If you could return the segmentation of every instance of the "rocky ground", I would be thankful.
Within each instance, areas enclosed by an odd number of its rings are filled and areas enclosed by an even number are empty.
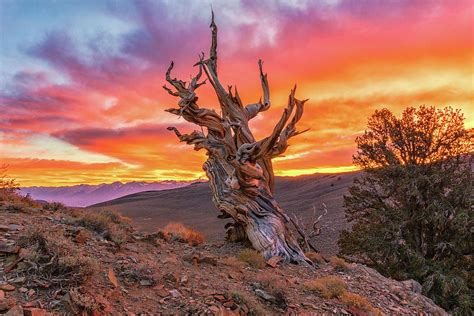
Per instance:
[[[239,244],[217,243],[204,243],[194,246],[182,239],[161,233],[149,234],[136,231],[111,216],[112,223],[105,222],[103,217],[91,219],[75,210],[46,210],[35,207],[15,207],[0,204],[0,313],[11,315],[87,314],[93,315],[126,314],[209,314],[220,315],[333,314],[352,315],[383,314],[412,315],[446,313],[429,299],[420,294],[420,286],[415,282],[400,282],[383,277],[374,270],[358,264],[349,264],[337,259],[327,262],[315,254],[316,268],[291,265],[272,267],[277,261],[266,263]],[[331,286],[335,279],[340,286],[336,292]]]

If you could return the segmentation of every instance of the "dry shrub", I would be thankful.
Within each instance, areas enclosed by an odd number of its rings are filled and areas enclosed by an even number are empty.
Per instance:
[[[334,256],[330,258],[330,265],[337,271],[342,272],[351,270],[351,266],[343,259],[336,256]]]
[[[244,262],[255,268],[263,269],[266,265],[265,261],[263,257],[260,253],[255,250],[251,249],[243,249],[238,255],[239,259]]]
[[[53,211],[53,212],[65,210],[67,208],[63,203],[57,202],[51,202],[44,204],[43,207],[44,210]]]
[[[181,242],[185,242],[191,244],[189,245],[196,246],[202,244],[204,241],[204,237],[202,233],[187,227],[180,223],[168,223],[162,231],[166,239],[177,240]]]
[[[321,264],[325,263],[325,261],[323,257],[320,253],[312,252],[307,252],[306,251],[305,256],[309,259],[314,263],[317,264]]]
[[[68,212],[73,218],[71,224],[82,226],[99,234],[108,240],[112,241],[118,246],[119,246],[126,242],[131,231],[130,220],[127,218],[114,211],[108,210],[95,211],[72,209]]]
[[[41,210],[41,204],[31,199],[29,195],[25,196],[20,195],[16,191],[12,191],[4,190],[0,189],[0,206],[8,212],[17,213],[21,212],[25,213],[29,213],[36,210]]]
[[[133,265],[126,263],[120,264],[114,264],[114,271],[119,278],[122,282],[131,284],[136,283],[140,283],[140,281],[148,281],[150,285],[155,285],[157,281],[153,275],[154,271],[148,266],[144,265]]]
[[[253,279],[254,283],[257,283],[260,288],[264,290],[271,295],[275,297],[275,303],[278,307],[286,309],[288,303],[286,297],[285,290],[286,286],[286,282],[272,273],[267,270],[261,273],[257,274]]]
[[[89,257],[78,248],[77,246],[64,236],[63,232],[56,231],[52,231],[47,227],[36,227],[20,237],[17,244],[21,247],[27,249],[21,252],[24,260],[30,267],[27,271],[28,275],[48,280],[49,284],[59,284],[63,287],[65,283],[72,286],[81,284],[89,278],[97,274],[100,269],[100,264],[95,258]]]
[[[234,291],[230,291],[227,296],[230,296],[237,304],[241,305],[245,305],[248,310],[248,315],[263,315],[261,316],[268,315],[268,314],[261,306],[259,302],[252,296],[246,293],[241,291],[236,290]]]
[[[86,293],[79,288],[74,288],[69,291],[70,302],[74,305],[70,307],[75,313],[79,313],[79,311],[83,311],[87,313],[91,313],[98,309],[99,305],[94,296]]]
[[[234,257],[225,257],[220,260],[221,263],[228,266],[238,269],[240,269],[244,267],[246,265],[241,261],[239,260]]]
[[[253,277],[253,281],[259,283],[263,289],[270,291],[283,291],[283,290],[286,286],[286,282],[271,272],[267,270],[260,273]]]
[[[7,175],[8,169],[8,165],[2,164],[0,167],[0,206],[5,206],[3,207],[6,211],[13,212],[28,212],[32,208],[40,208],[40,204],[32,199],[29,195],[23,196],[19,194],[19,185],[14,179]]]
[[[337,277],[333,276],[327,276],[329,277],[324,277],[304,282],[304,287],[318,294],[325,298],[332,298],[339,297],[344,294],[346,290],[346,286],[345,282],[341,279]]]
[[[360,295],[353,293],[349,292],[345,292],[341,297],[340,300],[346,305],[351,308],[355,308],[361,310],[361,312],[366,313],[377,315],[382,315],[381,311],[376,308],[364,297]]]

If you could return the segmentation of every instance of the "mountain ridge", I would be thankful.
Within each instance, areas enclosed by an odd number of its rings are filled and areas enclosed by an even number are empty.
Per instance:
[[[150,190],[159,190],[182,187],[190,184],[196,181],[182,181],[167,180],[163,181],[149,182],[142,181],[122,182],[118,181],[111,183],[103,183],[95,185],[87,184],[81,184],[77,185],[56,187],[38,186],[24,187],[20,188],[20,194],[24,195],[28,194],[33,198],[37,200],[42,200],[50,202],[59,202],[72,207],[83,207],[135,193]]]

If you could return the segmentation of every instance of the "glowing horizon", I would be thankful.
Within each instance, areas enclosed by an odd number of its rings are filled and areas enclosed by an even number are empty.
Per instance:
[[[23,186],[54,186],[138,181],[189,180],[203,178],[202,164],[205,160],[204,152],[194,152],[190,146],[182,145],[165,127],[172,125],[187,133],[197,128],[163,111],[176,106],[176,101],[162,90],[165,71],[171,59],[175,61],[177,77],[188,78],[196,69],[192,67],[200,51],[209,52],[209,5],[191,1],[70,1],[66,2],[21,0],[0,2],[0,29],[9,31],[2,33],[0,56],[0,162],[10,165],[9,174]],[[473,7],[470,1],[443,1],[439,0],[386,2],[341,0],[256,2],[237,1],[211,1],[219,29],[219,72],[224,84],[237,85],[244,103],[256,102],[262,94],[258,76],[257,59],[262,58],[270,83],[272,108],[250,122],[257,139],[268,135],[279,117],[291,87],[297,83],[297,98],[310,98],[299,127],[310,131],[291,139],[286,156],[274,159],[275,175],[282,176],[355,171],[350,159],[355,150],[354,138],[365,129],[368,116],[384,106],[399,115],[406,106],[432,105],[438,107],[451,106],[463,110],[466,128],[474,128],[473,49]],[[206,85],[197,90],[201,106],[215,108],[217,102],[210,87]]]

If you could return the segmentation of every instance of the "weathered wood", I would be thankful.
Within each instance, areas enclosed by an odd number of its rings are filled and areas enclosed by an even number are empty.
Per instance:
[[[267,76],[263,71],[263,62],[259,60],[260,77],[263,91],[263,101],[244,106],[236,88],[229,86],[227,91],[220,81],[217,70],[217,37],[218,29],[212,12],[211,31],[212,38],[209,58],[205,59],[203,54],[199,56],[199,61],[195,64],[199,69],[197,75],[189,83],[170,77],[174,65],[172,61],[166,73],[166,79],[174,89],[163,86],[168,93],[179,98],[179,108],[165,110],[201,127],[202,131],[195,131],[190,134],[182,134],[174,127],[167,128],[175,133],[180,141],[193,145],[195,150],[206,149],[208,158],[203,167],[208,177],[214,203],[221,213],[220,218],[232,218],[235,222],[226,226],[229,240],[241,240],[247,238],[255,249],[261,252],[266,260],[276,256],[281,257],[283,262],[311,263],[304,254],[288,226],[291,221],[273,197],[274,177],[271,159],[283,153],[288,146],[288,139],[301,133],[296,130],[296,125],[302,116],[305,100],[299,100],[295,98],[296,87],[292,89],[288,100],[288,104],[270,136],[258,141],[254,137],[249,127],[248,121],[271,106],[270,91]],[[221,110],[221,115],[210,109],[200,108],[197,103],[198,98],[194,90],[207,82],[211,84],[218,98]],[[203,71],[208,79],[199,82]]]

